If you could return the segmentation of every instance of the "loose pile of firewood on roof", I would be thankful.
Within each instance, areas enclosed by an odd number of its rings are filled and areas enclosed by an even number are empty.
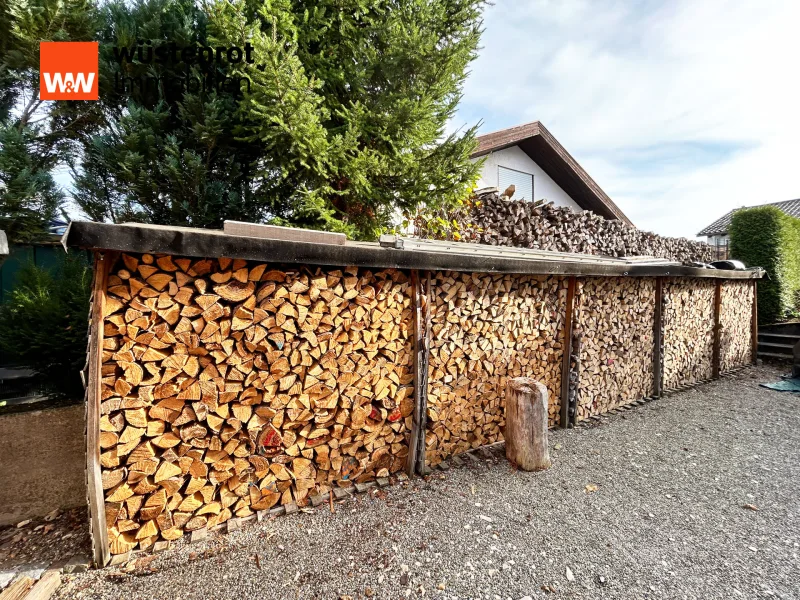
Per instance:
[[[462,208],[416,218],[415,233],[420,238],[470,242],[498,246],[505,246],[616,257],[649,256],[687,263],[712,261],[712,248],[708,244],[681,238],[662,237],[651,232],[641,231],[619,220],[608,220],[591,211],[575,212],[568,208],[541,201],[533,202],[509,200],[493,189],[477,193]]]

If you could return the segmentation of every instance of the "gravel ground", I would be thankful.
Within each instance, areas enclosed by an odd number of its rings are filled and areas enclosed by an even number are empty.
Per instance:
[[[500,454],[419,480],[341,502],[332,514],[326,505],[311,511],[260,523],[191,546],[182,542],[161,555],[69,578],[57,597],[110,599],[279,598],[489,598],[688,598],[800,598],[800,397],[759,388],[757,382],[776,380],[781,370],[768,366],[664,398],[614,417],[593,428],[551,432],[552,469],[541,473],[513,472]]]
[[[55,510],[46,516],[20,521],[16,526],[0,527],[0,573],[23,570],[33,564],[45,566],[79,555],[88,556],[91,549],[88,529],[87,512],[86,507],[64,511]]]

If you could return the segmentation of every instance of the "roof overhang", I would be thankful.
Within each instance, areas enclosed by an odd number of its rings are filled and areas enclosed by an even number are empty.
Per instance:
[[[552,178],[580,207],[612,220],[620,220],[632,226],[632,222],[544,126],[539,121],[521,125],[477,137],[478,146],[471,156],[476,159],[494,152],[514,146],[518,146]]]
[[[342,266],[355,265],[373,268],[386,268],[530,274],[546,274],[597,276],[684,276],[704,278],[743,279],[761,278],[761,270],[736,271],[709,269],[657,263],[642,264],[639,260],[606,258],[472,244],[447,242],[428,242],[424,244],[385,244],[347,241],[345,245],[339,245],[232,235],[223,231],[139,224],[116,225],[91,222],[72,222],[62,238],[63,246],[102,251],[163,254],[192,257],[226,257],[285,264]]]

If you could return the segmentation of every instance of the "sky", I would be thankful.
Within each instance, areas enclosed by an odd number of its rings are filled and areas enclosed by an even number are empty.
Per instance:
[[[486,9],[482,48],[464,88],[464,98],[451,127],[455,129],[481,122],[480,134],[539,119],[639,228],[665,235],[690,237],[733,208],[800,198],[800,51],[796,32],[800,17],[800,2],[769,0],[734,1],[714,0],[627,1],[575,0],[496,0]]]

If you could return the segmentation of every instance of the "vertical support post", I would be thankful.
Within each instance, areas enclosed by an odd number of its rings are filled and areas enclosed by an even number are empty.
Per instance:
[[[418,269],[414,269],[411,273],[411,283],[414,301],[413,322],[413,378],[414,410],[412,417],[412,427],[409,438],[409,451],[405,471],[409,476],[413,476],[416,468],[417,454],[419,443],[419,438],[422,433],[420,426],[422,409],[421,404],[422,399],[421,374],[422,332],[421,304],[422,296]]]
[[[108,272],[115,257],[110,253],[95,252],[93,273],[94,277],[89,329],[89,353],[87,365],[88,374],[86,392],[86,459],[87,497],[90,519],[90,530],[94,561],[98,567],[104,567],[110,560],[110,555],[100,460],[100,437],[102,360],[104,330],[103,325]]]
[[[657,398],[661,397],[662,393],[663,370],[662,351],[662,325],[663,303],[663,277],[656,277],[653,338],[654,342],[653,361],[653,396]]]
[[[411,280],[414,296],[413,364],[414,374],[414,412],[412,418],[412,428],[409,440],[409,452],[405,471],[410,476],[424,467],[425,434],[427,405],[427,380],[429,345],[428,308],[430,284],[430,274],[424,271],[411,270]]]
[[[758,318],[757,295],[757,280],[753,279],[753,299],[752,308],[751,331],[751,357],[753,366],[757,364],[758,342]]]
[[[565,312],[564,339],[564,343],[562,359],[561,372],[560,409],[560,428],[567,428],[570,422],[569,407],[570,369],[572,349],[573,325],[573,310],[575,286],[576,280],[575,276],[570,276],[568,282]]]
[[[427,420],[427,403],[428,381],[430,349],[431,319],[432,286],[431,275],[431,271],[425,271],[423,310],[423,317],[424,327],[422,340],[423,344],[421,375],[422,396],[421,409],[421,424],[417,464],[417,471],[424,474],[426,467],[426,442]]]
[[[716,278],[715,283],[714,312],[713,345],[712,368],[712,379],[718,379],[720,375],[721,351],[721,294],[722,280]]]

